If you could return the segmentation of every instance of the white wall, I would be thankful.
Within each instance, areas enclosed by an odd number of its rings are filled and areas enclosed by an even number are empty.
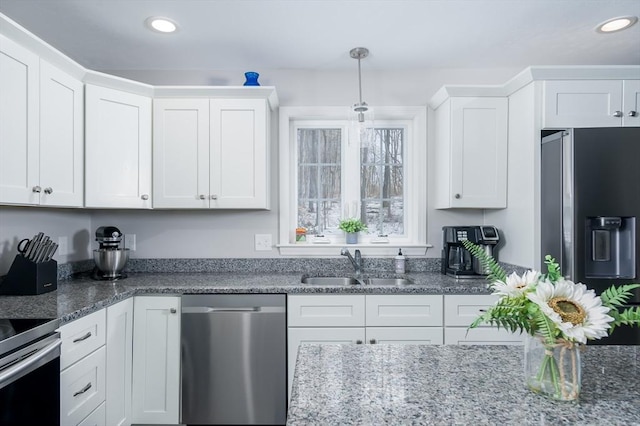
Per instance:
[[[69,260],[89,259],[91,251],[95,246],[94,231],[98,226],[115,225],[127,234],[136,233],[137,249],[131,257],[151,258],[278,257],[278,250],[254,251],[254,234],[272,234],[275,244],[278,231],[278,193],[277,140],[274,139],[272,149],[272,211],[189,211],[57,210],[34,208],[0,208],[0,274],[4,273],[13,258],[18,239],[33,235],[38,230],[48,231],[54,237],[65,235],[72,241],[79,235],[88,232],[90,238],[70,256]],[[379,72],[367,69],[367,64],[363,61],[363,99],[372,106],[407,106],[424,105],[443,84],[502,84],[518,73],[521,69],[449,69],[409,70],[398,72]],[[296,70],[261,70],[260,84],[276,86],[281,106],[349,106],[357,101],[357,67],[351,72],[320,72]],[[105,71],[123,77],[156,85],[241,85],[244,81],[243,72],[175,71]],[[428,209],[428,242],[435,246],[427,252],[427,257],[439,257],[441,246],[441,227],[445,225],[467,225],[492,223],[484,219],[482,211],[450,211]],[[429,176],[429,204],[433,206],[431,198],[434,177],[432,172]],[[514,226],[501,215],[500,223],[494,224],[509,226],[508,236]],[[499,255],[501,260],[526,258],[526,256],[509,256],[506,252]],[[433,169],[430,156],[426,166]],[[86,238],[77,240],[80,245]]]

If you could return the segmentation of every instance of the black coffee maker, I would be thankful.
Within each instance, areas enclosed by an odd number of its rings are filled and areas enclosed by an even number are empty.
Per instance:
[[[495,257],[495,248],[500,240],[497,228],[493,226],[447,226],[443,227],[443,246],[441,262],[441,273],[458,278],[484,278],[488,275],[488,271],[483,268],[480,261],[471,254],[464,246],[462,241],[467,240],[478,245],[490,256]]]

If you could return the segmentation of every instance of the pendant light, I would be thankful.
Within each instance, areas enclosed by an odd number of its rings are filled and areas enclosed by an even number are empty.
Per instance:
[[[362,100],[361,60],[369,56],[369,49],[362,47],[357,47],[350,50],[350,56],[358,61],[358,102],[352,106],[352,112],[350,121],[352,130],[355,137],[361,144],[365,142],[365,138],[371,133],[366,130],[373,127],[373,112],[370,108],[367,103]]]

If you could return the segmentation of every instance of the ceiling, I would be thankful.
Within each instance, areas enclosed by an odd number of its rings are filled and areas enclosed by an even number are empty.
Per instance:
[[[640,0],[0,0],[0,11],[87,68],[98,70],[231,70],[299,69],[320,70],[354,69],[354,60],[349,57],[349,50],[360,45],[369,48],[372,54],[364,60],[368,69],[387,70],[443,68],[522,68],[531,65],[640,65],[640,22],[624,32],[601,34],[594,32],[595,25],[612,17],[627,15],[640,16]],[[178,23],[180,29],[174,34],[154,33],[144,27],[144,20],[150,16],[166,16]]]

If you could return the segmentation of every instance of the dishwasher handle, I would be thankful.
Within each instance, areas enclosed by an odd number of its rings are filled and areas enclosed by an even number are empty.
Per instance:
[[[182,307],[182,314],[199,314],[222,313],[264,313],[285,312],[285,307],[279,307],[264,306],[242,307],[225,307],[203,306],[196,307]]]

